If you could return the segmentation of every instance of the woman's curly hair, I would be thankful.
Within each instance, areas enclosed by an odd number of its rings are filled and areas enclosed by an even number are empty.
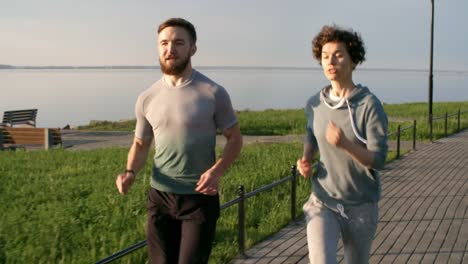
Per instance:
[[[321,30],[315,37],[312,42],[312,49],[314,58],[321,64],[321,55],[323,46],[327,43],[332,42],[339,42],[344,43],[353,63],[357,65],[365,61],[365,49],[363,41],[359,33],[356,32],[351,29],[347,30],[343,29],[338,26],[334,25],[330,26],[328,25],[324,25]]]

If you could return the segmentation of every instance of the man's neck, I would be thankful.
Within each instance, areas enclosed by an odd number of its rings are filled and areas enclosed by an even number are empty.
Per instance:
[[[189,65],[188,64],[184,71],[180,74],[176,75],[169,75],[165,74],[163,75],[165,82],[169,85],[173,87],[176,87],[181,85],[187,82],[191,78],[192,74],[192,67]]]

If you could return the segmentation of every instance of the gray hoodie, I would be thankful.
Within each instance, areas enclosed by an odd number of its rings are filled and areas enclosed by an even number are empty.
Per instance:
[[[381,189],[379,175],[377,170],[381,169],[384,165],[387,153],[387,132],[388,120],[381,103],[376,96],[371,93],[368,88],[358,85],[341,105],[327,97],[332,86],[325,87],[318,93],[310,98],[307,102],[305,110],[307,118],[307,140],[320,154],[320,159],[318,163],[316,173],[312,178],[313,191],[319,199],[331,208],[337,208],[337,204],[356,205],[369,202],[377,202],[380,198]],[[340,127],[347,138],[355,143],[360,144],[375,153],[373,168],[368,168],[356,161],[345,151],[328,143],[325,136],[327,127],[330,120]]]

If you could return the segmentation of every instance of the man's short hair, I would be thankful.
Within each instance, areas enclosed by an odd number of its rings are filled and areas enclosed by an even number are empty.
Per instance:
[[[353,63],[357,65],[365,61],[365,49],[363,41],[359,33],[356,32],[351,29],[347,30],[343,29],[336,25],[328,26],[330,25],[324,25],[321,30],[315,37],[312,42],[312,49],[314,57],[321,65],[321,55],[323,46],[327,43],[332,42],[339,42],[344,43]]]
[[[188,33],[193,43],[196,43],[197,38],[196,33],[195,27],[188,21],[182,18],[170,18],[159,25],[158,30],[158,34],[163,30],[168,27],[180,27],[185,29]]]

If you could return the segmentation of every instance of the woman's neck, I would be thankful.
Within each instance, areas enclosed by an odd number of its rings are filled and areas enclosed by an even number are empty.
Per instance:
[[[331,81],[331,85],[332,89],[331,91],[335,96],[340,97],[347,97],[355,87],[355,85],[352,80],[350,80],[346,82]]]

